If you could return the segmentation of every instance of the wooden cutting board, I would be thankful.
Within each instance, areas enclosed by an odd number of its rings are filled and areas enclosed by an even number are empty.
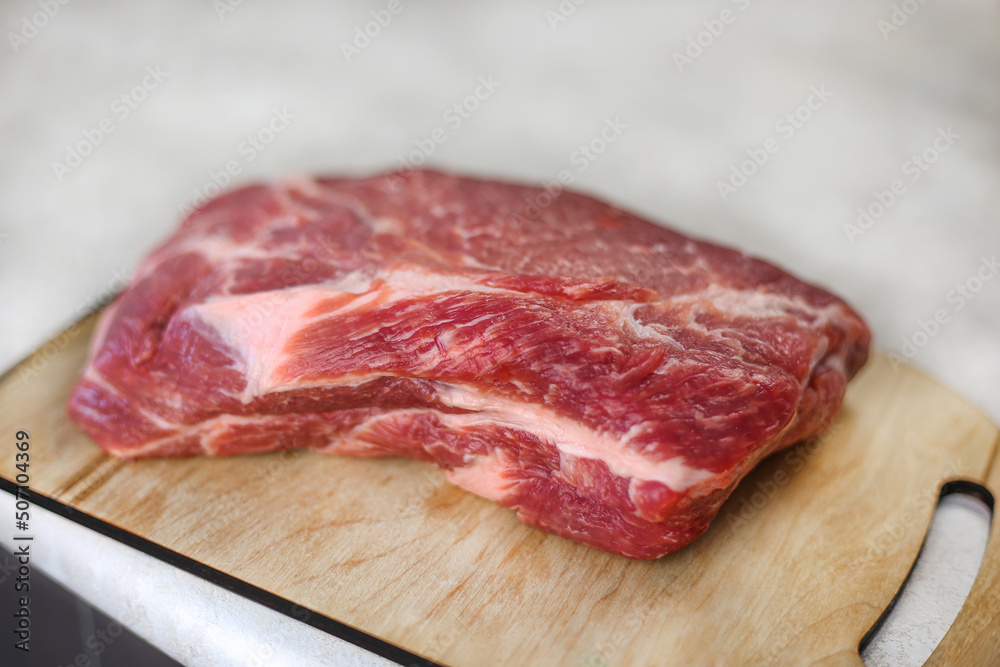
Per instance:
[[[72,384],[84,363],[92,319],[63,332],[0,381],[0,420],[4,441],[0,475],[14,479],[14,433],[29,431],[33,490],[279,596],[433,660],[452,665],[861,665],[857,645],[892,599],[916,558],[942,484],[955,478],[980,482],[1000,497],[999,431],[977,411],[921,374],[876,355],[850,387],[842,414],[828,435],[768,459],[745,480],[722,509],[708,534],[686,549],[653,562],[633,562],[520,525],[513,512],[451,486],[430,465],[402,460],[360,460],[303,452],[216,459],[149,460],[127,463],[108,457],[68,421],[63,410]],[[1000,665],[1000,531],[993,530],[977,583],[957,620],[931,660],[936,665]]]

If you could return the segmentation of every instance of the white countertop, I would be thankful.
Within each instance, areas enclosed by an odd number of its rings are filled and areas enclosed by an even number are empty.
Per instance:
[[[231,167],[235,184],[298,173],[364,173],[395,167],[409,155],[441,168],[533,182],[549,181],[568,168],[575,186],[686,232],[745,249],[841,294],[869,320],[879,347],[905,357],[1000,422],[1000,276],[993,260],[1000,251],[1000,4],[985,0],[963,0],[949,3],[759,0],[666,3],[563,0],[479,4],[406,0],[349,3],[298,2],[53,3],[49,18],[35,1],[21,0],[0,5],[6,43],[0,47],[0,185],[0,367],[8,367],[121,285],[138,260],[179,222],[180,211]],[[592,160],[576,152],[601,134],[609,121],[620,129]],[[734,166],[753,174],[731,179]]]

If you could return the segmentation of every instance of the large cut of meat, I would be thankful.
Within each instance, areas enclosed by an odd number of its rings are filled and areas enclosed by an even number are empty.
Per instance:
[[[102,315],[91,349],[91,359],[71,397],[69,415],[106,450],[124,457],[226,455],[304,447],[339,455],[408,457],[434,462],[453,484],[512,508],[526,524],[630,558],[654,558],[676,550],[700,536],[739,480],[767,454],[817,434],[830,424],[841,403],[847,381],[865,363],[870,335],[864,323],[843,301],[758,259],[686,237],[580,194],[419,171],[357,179],[323,178],[249,187],[223,195],[194,212],[176,233],[142,262],[131,285]]]

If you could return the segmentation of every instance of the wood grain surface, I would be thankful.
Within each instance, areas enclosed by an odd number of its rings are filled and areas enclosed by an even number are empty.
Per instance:
[[[66,419],[64,405],[85,358],[92,320],[59,335],[0,381],[0,422],[5,443],[0,475],[14,479],[14,432],[30,432],[32,489],[292,601],[432,659],[451,665],[859,665],[858,643],[888,605],[916,558],[942,484],[955,478],[980,482],[1000,497],[999,432],[986,418],[948,391],[907,367],[896,368],[877,354],[851,385],[843,411],[828,434],[767,459],[736,489],[705,536],[679,552],[653,562],[635,562],[574,543],[520,524],[510,510],[452,487],[430,465],[397,459],[362,460],[299,451],[221,459],[198,458],[125,462],[108,457]],[[931,661],[937,665],[1000,665],[1000,531],[993,531],[983,566],[968,602]]]

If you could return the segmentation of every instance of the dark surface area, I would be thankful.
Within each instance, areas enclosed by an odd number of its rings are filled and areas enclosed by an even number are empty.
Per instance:
[[[9,551],[0,547],[0,618],[4,619],[0,649],[0,665],[14,667],[136,667],[169,667],[180,665],[113,619],[91,606],[48,577],[31,563],[29,578],[30,592],[16,592],[19,564]],[[18,639],[14,633],[18,621],[19,597],[29,596],[30,641],[28,653],[14,647]],[[38,547],[32,543],[32,551]]]

